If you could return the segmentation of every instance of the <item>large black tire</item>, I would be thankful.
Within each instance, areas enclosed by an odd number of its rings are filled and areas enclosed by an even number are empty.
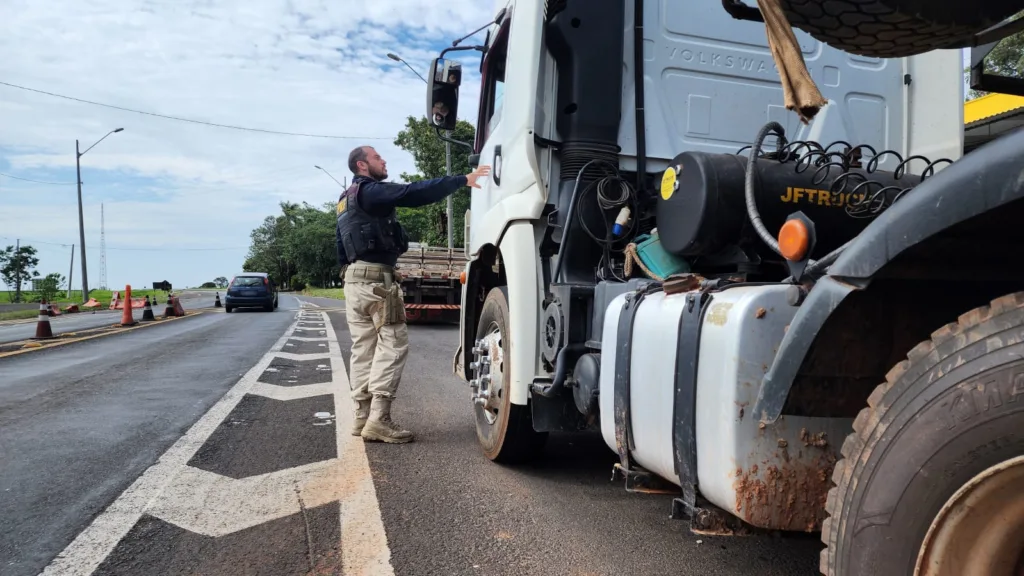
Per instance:
[[[510,353],[510,337],[509,328],[510,314],[506,287],[495,287],[489,292],[483,304],[474,340],[479,340],[496,328],[501,336],[501,346],[504,360],[502,364],[503,388],[499,399],[500,407],[493,423],[487,421],[484,407],[474,404],[478,440],[486,457],[495,462],[510,463],[519,463],[530,460],[540,452],[548,437],[547,433],[538,433],[533,428],[530,407],[512,404],[507,388],[511,378],[511,362],[507,361]]]
[[[884,58],[909,56],[945,47],[955,46],[975,34],[1024,9],[1024,0],[781,0],[781,5],[791,24],[826,44],[854,54]]]
[[[834,488],[828,493],[822,539],[827,546],[821,553],[821,571],[828,576],[911,575],[929,527],[951,496],[973,477],[992,466],[1024,454],[1024,358],[1024,292],[1003,297],[959,317],[958,321],[944,326],[908,353],[907,358],[887,373],[886,382],[875,389],[853,424],[854,431],[845,441],[833,474]]]

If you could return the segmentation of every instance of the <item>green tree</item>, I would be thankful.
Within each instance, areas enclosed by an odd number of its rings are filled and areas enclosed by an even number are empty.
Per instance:
[[[40,297],[47,302],[52,302],[58,297],[59,293],[64,286],[65,278],[62,274],[55,272],[49,274],[38,283]]]
[[[261,225],[252,231],[249,253],[243,265],[243,270],[249,272],[267,272],[277,285],[294,290],[297,286],[308,284],[320,287],[331,287],[340,283],[335,244],[335,206],[332,201],[319,208],[308,204],[281,203],[281,215],[267,217]]]
[[[286,253],[293,264],[296,277],[303,283],[321,287],[331,287],[335,282],[341,269],[337,265],[335,237],[335,203],[329,202],[318,208],[305,203],[294,212],[295,222],[288,235]]]
[[[295,226],[299,206],[294,203],[280,202],[281,216],[267,216],[261,225],[251,232],[251,240],[249,253],[243,265],[243,271],[250,272],[267,272],[279,286],[286,287],[294,272],[294,264],[288,259],[287,244],[289,235]]]
[[[28,245],[17,247],[8,245],[0,254],[0,276],[6,285],[15,287],[14,302],[21,302],[21,284],[33,278],[38,278],[39,274],[35,269],[39,261],[36,256],[37,252],[35,248]]]
[[[225,277],[221,276],[214,279],[213,283],[215,284],[215,287],[223,289],[227,287],[230,281]]]
[[[404,129],[399,133],[394,142],[399,147],[412,155],[418,174],[401,173],[400,178],[408,183],[445,176],[445,142],[439,138],[435,129],[429,125],[426,117],[416,118],[409,115]],[[447,246],[446,200],[418,208],[398,208],[399,218],[414,241],[441,246]],[[464,218],[470,204],[470,189],[465,187],[453,194],[454,243],[457,248],[463,246]],[[463,145],[451,144],[452,175],[467,174],[472,170],[469,164],[470,150]],[[475,137],[475,127],[471,124],[460,120],[451,136],[453,140],[472,143]]]

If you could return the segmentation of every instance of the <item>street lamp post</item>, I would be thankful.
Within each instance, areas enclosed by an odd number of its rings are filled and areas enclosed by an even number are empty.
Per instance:
[[[346,180],[346,185],[344,185],[340,182],[332,175],[325,169],[317,165],[314,165],[314,168],[318,169],[322,171],[326,174],[333,180],[341,187],[345,190],[347,183],[347,177]]]
[[[452,251],[454,243],[454,237],[453,198],[450,194],[446,200],[446,214],[448,237],[448,249]],[[429,85],[426,79],[402,58],[394,53],[388,53],[387,58],[400,62],[404,64],[423,81]],[[446,166],[446,175],[450,177],[452,173],[451,160],[451,144],[446,140],[445,144]],[[451,138],[451,131],[446,131],[446,137]]]
[[[87,273],[86,250],[84,228],[83,204],[82,199],[82,185],[80,165],[80,158],[105,138],[114,133],[120,132],[124,128],[118,128],[108,133],[103,137],[83,152],[79,152],[79,142],[76,138],[76,160],[77,186],[79,221],[80,231],[82,282],[82,299],[83,303],[87,303],[89,294]]]
[[[388,53],[387,55],[389,59],[400,62],[404,64],[415,74],[422,80],[427,84],[427,80],[417,71],[410,65],[395,53]]]

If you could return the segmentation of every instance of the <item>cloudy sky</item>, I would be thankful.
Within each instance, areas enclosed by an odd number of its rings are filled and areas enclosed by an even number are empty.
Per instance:
[[[340,188],[313,164],[323,166],[339,180],[349,176],[345,163],[349,150],[358,144],[373,144],[387,160],[392,177],[414,170],[411,157],[391,144],[408,115],[423,116],[424,84],[407,67],[386,57],[394,51],[425,76],[430,59],[454,39],[485,25],[492,14],[488,0],[374,0],[93,0],[89,2],[5,0],[0,26],[0,239],[0,249],[18,240],[39,250],[39,272],[68,274],[72,244],[79,245],[74,146],[78,138],[83,150],[115,128],[124,127],[82,156],[83,198],[89,284],[96,289],[100,280],[100,214],[104,205],[108,287],[145,286],[164,278],[179,288],[240,272],[252,230],[283,201],[322,203],[336,199]],[[79,102],[31,90],[158,114],[255,129],[333,136],[338,138],[286,136],[182,122]],[[460,116],[474,122],[478,85],[476,53],[469,53]],[[76,246],[73,287],[80,288],[80,260]]]

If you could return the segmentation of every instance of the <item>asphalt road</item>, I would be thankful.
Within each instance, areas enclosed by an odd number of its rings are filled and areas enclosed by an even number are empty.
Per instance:
[[[278,340],[295,315],[280,309],[298,308],[296,299],[282,296],[277,313],[209,313],[163,325],[0,360],[0,575],[35,575],[152,464],[249,369]]]
[[[123,310],[111,310],[105,309],[94,312],[86,311],[74,314],[63,314],[50,318],[51,330],[55,335],[63,333],[95,328],[120,323]],[[0,323],[0,343],[12,342],[32,338],[36,332],[36,319],[29,320]],[[195,292],[182,294],[181,299],[182,306],[187,310],[206,308],[214,306],[215,297],[214,293]],[[162,315],[167,302],[161,299],[158,306],[153,307],[154,314],[158,316]],[[132,309],[133,317],[137,320],[141,320],[143,313],[143,309]]]
[[[0,576],[47,574],[209,574],[536,575],[691,574],[705,576],[758,575],[817,575],[817,537],[712,537],[691,535],[683,522],[669,519],[670,497],[630,494],[610,478],[615,457],[597,435],[552,435],[544,458],[529,466],[509,467],[489,463],[478,451],[467,387],[450,374],[458,327],[411,326],[411,354],[394,408],[394,419],[418,435],[415,443],[403,445],[366,444],[347,433],[350,419],[346,368],[350,343],[340,301],[301,298],[311,303],[297,314],[298,299],[282,294],[278,312],[207,313],[167,325],[0,360]]]

